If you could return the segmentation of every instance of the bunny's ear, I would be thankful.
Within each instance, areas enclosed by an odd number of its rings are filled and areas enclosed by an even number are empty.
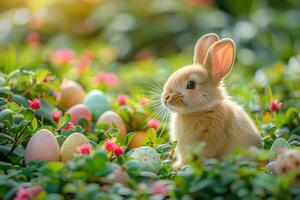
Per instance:
[[[219,40],[219,38],[216,34],[212,33],[210,33],[201,37],[197,42],[194,48],[194,63],[201,64],[203,64],[205,58],[207,54],[209,47],[214,43]]]
[[[216,79],[220,79],[228,75],[232,68],[234,62],[235,54],[235,44],[233,40],[227,38],[219,41],[213,44],[209,49],[206,57],[204,61],[204,67],[205,67],[211,72],[212,76],[216,78]]]

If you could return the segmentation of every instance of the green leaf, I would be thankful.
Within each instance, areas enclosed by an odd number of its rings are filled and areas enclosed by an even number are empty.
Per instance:
[[[12,137],[7,134],[3,133],[0,133],[0,138],[6,139],[9,140],[13,142],[14,140]]]
[[[70,114],[66,112],[63,117],[60,118],[58,124],[58,128],[61,128],[66,126],[71,120]]]
[[[13,118],[12,111],[8,109],[5,109],[1,111],[0,114],[0,122],[7,121],[8,121],[11,126],[13,123]]]
[[[25,109],[23,113],[24,116],[24,120],[28,120],[31,121],[32,120],[34,115],[34,111],[31,109]]]
[[[16,103],[25,107],[28,107],[29,105],[27,99],[21,95],[17,94],[12,94],[12,100]]]
[[[0,100],[0,106],[3,106],[7,104],[8,102],[6,99],[1,97]]]

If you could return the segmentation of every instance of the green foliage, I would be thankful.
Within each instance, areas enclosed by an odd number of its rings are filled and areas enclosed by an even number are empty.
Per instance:
[[[300,199],[299,183],[295,183],[296,174],[291,173],[285,176],[280,176],[267,171],[266,164],[276,159],[280,148],[300,149],[300,88],[299,27],[299,4],[297,0],[264,2],[259,0],[235,1],[208,0],[162,1],[135,0],[123,1],[73,1],[61,0],[35,6],[35,1],[28,1],[28,7],[11,10],[1,13],[0,22],[0,199],[13,199],[20,188],[30,188],[38,185],[42,190],[35,199]],[[176,142],[170,142],[168,124],[169,115],[160,109],[159,104],[162,85],[171,72],[180,67],[191,63],[194,43],[201,34],[214,31],[222,37],[232,37],[237,43],[236,63],[231,75],[224,81],[230,93],[237,102],[243,106],[254,121],[262,136],[262,149],[238,149],[222,161],[210,159],[205,160],[199,156],[203,148],[201,144],[187,152],[188,164],[178,170],[173,169]],[[60,104],[60,86],[64,79],[70,79],[79,82],[85,91],[100,90],[106,93],[112,105],[111,109],[118,113],[126,124],[128,134],[124,137],[119,136],[119,130],[114,124],[111,130],[106,124],[96,124],[97,119],[93,119],[91,128],[86,131],[87,120],[79,119],[80,125],[69,127],[71,119],[65,108]],[[33,134],[43,128],[50,130],[54,135],[61,146],[67,137],[76,131],[83,134],[88,138],[92,151],[87,155],[76,154],[73,159],[65,163],[61,162],[30,161],[28,165],[24,165],[24,153],[26,146]],[[154,167],[139,161],[140,153],[128,147],[138,131],[147,135],[144,141],[145,148],[150,149],[158,164]],[[114,141],[124,150],[124,154],[118,155],[103,149],[106,140]],[[62,49],[68,55],[62,63],[57,62],[54,55]],[[269,104],[274,99],[282,103],[282,107],[277,111],[269,110]],[[32,109],[27,100],[41,99],[41,109]],[[153,118],[162,120],[158,129],[149,128],[148,121]],[[58,122],[54,120],[51,113],[55,108],[63,112]],[[118,94],[126,94],[129,100],[124,104],[118,102]],[[0,2],[0,11],[14,5],[8,2]],[[30,41],[29,35],[35,33],[39,36],[39,41]],[[162,189],[160,196],[154,188],[154,184],[160,184]],[[144,97],[150,98],[150,103],[141,103]],[[44,8],[48,14],[41,14]]]

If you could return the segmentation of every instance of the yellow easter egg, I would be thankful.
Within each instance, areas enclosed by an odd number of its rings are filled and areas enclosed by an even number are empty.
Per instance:
[[[74,133],[70,135],[69,135],[64,142],[62,146],[60,151],[61,161],[65,161],[69,160],[77,153],[76,148],[82,145],[83,144],[87,144],[89,143],[87,138],[82,134],[80,133]]]

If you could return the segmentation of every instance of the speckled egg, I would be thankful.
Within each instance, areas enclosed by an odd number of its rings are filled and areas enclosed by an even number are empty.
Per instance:
[[[126,125],[122,118],[115,112],[111,111],[107,111],[103,113],[97,121],[97,125],[100,124],[107,124],[110,128],[110,129],[114,127],[113,125],[115,125],[120,131],[120,136],[122,137],[126,137],[127,131]]]
[[[65,81],[64,82],[61,86],[61,103],[64,108],[69,108],[77,104],[83,103],[85,95],[85,93],[82,87],[76,82],[69,80]]]
[[[70,160],[73,156],[73,155],[77,153],[76,148],[82,145],[83,144],[87,144],[89,143],[88,140],[83,134],[79,133],[74,133],[70,135],[69,135],[64,142],[62,146],[60,151],[61,161],[65,161]]]
[[[36,160],[55,161],[59,161],[59,146],[55,137],[50,131],[45,129],[40,129],[42,130],[37,131],[31,138],[26,147],[25,152],[24,159],[26,164],[31,160]]]
[[[88,107],[91,112],[94,119],[97,120],[101,114],[108,110],[110,106],[109,97],[102,92],[98,90],[93,90],[87,94],[84,100],[84,104]]]
[[[91,113],[86,105],[82,104],[78,104],[70,108],[67,112],[70,114],[71,118],[71,122],[76,125],[79,125],[78,119],[83,118],[87,120],[88,122],[88,126],[86,127],[84,127],[87,131],[91,125],[92,120],[92,116]]]
[[[134,159],[137,160],[140,164],[141,170],[153,172],[155,173],[160,169],[161,163],[160,157],[156,150],[152,148],[147,146],[137,148],[130,156]]]

